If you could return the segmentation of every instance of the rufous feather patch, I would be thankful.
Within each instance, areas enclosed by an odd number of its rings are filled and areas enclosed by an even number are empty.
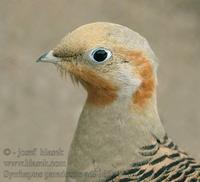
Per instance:
[[[140,86],[137,91],[133,94],[133,103],[141,107],[144,107],[150,98],[152,97],[155,90],[155,78],[153,73],[153,69],[151,64],[149,60],[143,55],[143,52],[139,51],[132,51],[121,49],[117,51],[119,51],[121,56],[127,61],[131,61],[131,63],[133,66],[134,71],[138,76],[141,80],[142,82]]]

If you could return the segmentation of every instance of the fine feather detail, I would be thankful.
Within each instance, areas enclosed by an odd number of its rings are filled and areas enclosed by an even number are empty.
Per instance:
[[[200,181],[200,163],[197,163],[194,159],[190,157],[185,153],[179,150],[177,146],[166,136],[161,144],[158,140],[156,144],[145,146],[141,148],[140,154],[147,159],[142,161],[133,163],[129,168],[123,171],[117,172],[112,175],[105,180],[107,182],[127,182],[131,181],[144,182],[144,181],[159,182],[198,182]]]
[[[57,71],[60,72],[61,77],[65,79],[65,77],[66,79],[68,74],[70,78],[74,86],[75,85],[79,85],[80,81],[75,75],[69,72],[61,66],[58,64],[55,66],[57,67]]]

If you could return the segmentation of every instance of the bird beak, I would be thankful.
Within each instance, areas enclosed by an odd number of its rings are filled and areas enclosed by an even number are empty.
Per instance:
[[[61,61],[60,58],[56,57],[53,55],[53,51],[52,50],[48,52],[39,57],[36,62],[44,62],[47,63],[45,62],[56,64]]]

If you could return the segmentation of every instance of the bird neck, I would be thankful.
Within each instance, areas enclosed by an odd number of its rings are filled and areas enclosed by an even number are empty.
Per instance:
[[[126,128],[126,133],[131,132],[129,133],[133,133],[134,130],[138,130],[139,133],[141,129],[142,130],[145,130],[155,136],[159,139],[161,139],[165,136],[165,132],[161,122],[160,119],[157,109],[157,103],[156,94],[157,93],[153,94],[151,98],[150,98],[145,106],[139,106],[133,102],[132,97],[120,97],[114,102],[110,104],[103,106],[98,106],[94,105],[87,101],[84,107],[83,112],[81,116],[87,116],[88,122],[93,122],[89,124],[92,125],[97,125],[99,126],[98,130],[103,130],[103,127],[108,127],[113,130],[117,126],[123,130],[123,125],[128,126],[131,128]]]
[[[93,105],[87,102],[86,103],[81,114],[71,147],[68,162],[68,171],[90,171],[97,167],[98,168],[106,170],[118,170],[122,169],[132,162],[145,160],[140,154],[139,149],[145,146],[155,143],[155,137],[161,139],[165,137],[165,133],[157,113],[156,100],[154,95],[149,102],[148,106],[142,110],[140,110],[132,104],[128,98],[120,98],[111,104],[101,107]]]

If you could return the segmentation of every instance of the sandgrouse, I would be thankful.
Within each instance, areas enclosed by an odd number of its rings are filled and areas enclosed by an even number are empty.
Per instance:
[[[157,111],[156,96],[157,75],[156,77],[157,59],[148,43],[142,36],[126,27],[116,24],[100,22],[85,25],[78,28],[67,35],[56,48],[38,58],[38,62],[50,62],[56,65],[62,73],[69,73],[73,80],[80,82],[87,91],[88,94],[86,102],[83,108],[71,146],[68,158],[68,164],[66,176],[67,181],[84,182],[94,182],[98,181],[107,182],[123,182],[134,181],[141,182],[146,181],[159,182],[164,181],[191,182],[200,181],[200,164],[177,147],[168,137],[162,125]]]

